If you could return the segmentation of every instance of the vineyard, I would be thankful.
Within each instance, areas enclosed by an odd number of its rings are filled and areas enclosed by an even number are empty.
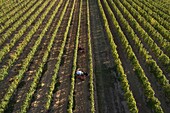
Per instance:
[[[170,0],[0,0],[0,113],[91,113],[169,113],[170,111],[170,20]],[[78,68],[89,74],[84,80],[78,79],[75,72]]]

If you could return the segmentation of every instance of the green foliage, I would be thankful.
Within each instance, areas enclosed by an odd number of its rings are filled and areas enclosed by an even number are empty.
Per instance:
[[[115,60],[114,61],[115,65],[116,63],[116,67],[118,74],[120,77],[122,87],[125,93],[125,98],[127,102],[130,112],[135,113],[139,112],[138,111],[135,100],[132,93],[131,92],[129,88],[128,80],[127,79],[125,73],[124,75],[124,70],[122,66],[121,62],[119,58],[119,56],[116,49],[116,44],[115,44],[113,39],[115,38],[113,37],[111,32],[109,26],[107,19],[102,6],[100,0],[98,0],[98,2],[100,10],[101,13],[103,18],[105,27],[107,34],[110,44],[110,45],[112,49],[112,54]],[[104,3],[107,8],[108,11],[109,9],[108,13],[109,11],[110,17],[112,17],[113,19],[114,15],[110,13],[112,12],[111,11],[108,5],[107,6],[107,2],[104,0]],[[116,21],[114,19],[113,22],[115,25],[116,26],[118,25]],[[127,41],[125,39],[124,42],[125,40],[124,44],[127,48],[129,46],[126,46]],[[122,36],[122,34],[118,35],[121,36]],[[118,29],[119,31],[119,26]]]
[[[10,99],[19,83],[23,76],[23,75],[27,69],[29,64],[35,53],[42,39],[46,32],[46,29],[43,29],[43,30],[39,37],[36,41],[33,47],[32,48],[32,49],[28,55],[23,61],[22,67],[19,71],[19,73],[15,76],[14,80],[9,87],[7,91],[7,92],[3,98],[1,102],[0,107],[3,113],[3,111],[4,111],[6,107],[9,102]],[[29,103],[33,93],[34,93],[40,73],[42,72],[42,70],[44,63],[47,58],[47,52],[46,52],[43,58],[43,61],[39,68],[39,70],[38,70],[34,79],[33,85],[32,83],[29,91],[30,92],[28,92],[25,100],[23,106],[22,104],[21,111],[23,113],[27,111],[25,110],[29,107]],[[42,22],[47,14],[50,10],[53,5],[54,5],[55,1],[53,1],[48,8],[43,14],[41,18],[39,18],[38,22],[37,20],[38,25],[37,23],[38,27]],[[44,8],[48,3],[48,1],[46,1],[38,11],[42,11]],[[48,21],[48,24],[46,24],[46,28],[48,28],[49,27],[51,22],[52,22],[52,19]]]
[[[123,14],[127,16],[130,21],[129,24],[138,31],[138,34],[139,32],[142,39],[143,37],[143,41],[148,44],[152,51],[159,60],[157,61],[163,65],[169,65],[169,57],[165,54],[163,52],[153,40],[145,31],[138,23],[139,22],[140,24],[142,17],[141,19],[137,18],[132,21],[131,18],[133,18],[139,16],[140,16],[137,11],[132,8],[130,4],[125,1],[120,2],[122,3],[118,2],[117,3],[119,7],[123,7],[125,6],[127,9],[126,11],[125,9],[121,12],[123,12]],[[133,29],[128,29],[131,30],[129,33],[127,32],[131,38],[129,38],[129,40],[132,39],[134,42],[136,47],[138,48],[140,55],[142,55],[143,58],[144,56],[144,60],[146,64],[150,70],[155,76],[157,80],[163,87],[169,84],[169,82],[166,77],[163,73],[162,71],[155,60],[153,60],[152,56],[148,54],[150,53],[145,49],[143,45],[140,41],[139,38],[131,34],[134,34],[132,30]],[[121,19],[120,18],[121,22],[125,25],[122,27],[127,27],[128,25],[126,22]],[[145,23],[141,23],[144,24],[146,24],[145,27],[148,27],[153,30],[149,31],[152,32],[155,30],[150,26],[150,28],[149,25]],[[157,34],[155,33],[154,37],[156,37],[160,40],[164,40],[160,37],[156,36]],[[169,66],[165,66],[167,71],[168,73],[169,71]],[[140,73],[138,69],[137,71],[138,75]],[[129,3],[132,0],[128,0]],[[132,62],[133,65],[136,62]],[[166,40],[163,41],[166,43]],[[123,5],[121,4],[124,4],[124,6]],[[165,62],[164,60],[165,58]],[[126,23],[123,23],[124,22]],[[131,24],[132,23],[134,24]]]
[[[74,102],[74,98],[73,100],[74,96],[73,94],[74,92],[75,77],[75,73],[77,66],[77,54],[79,41],[80,29],[81,20],[82,8],[82,0],[80,2],[80,10],[78,23],[78,27],[77,31],[75,44],[74,55],[73,64],[71,78],[71,83],[70,92],[68,100],[68,106],[67,111],[68,113],[72,113],[73,112]]]
[[[69,19],[69,20],[67,24],[67,26],[66,30],[64,34],[64,42],[63,40],[62,45],[60,51],[60,52],[57,59],[58,59],[57,63],[56,63],[54,71],[54,75],[52,77],[52,81],[50,85],[50,89],[48,93],[47,98],[46,106],[45,106],[47,110],[49,109],[52,98],[53,93],[55,86],[57,76],[61,62],[62,54],[63,56],[64,49],[66,42],[69,31],[69,29],[71,22],[73,14],[75,4],[75,0],[74,1],[70,14]],[[55,41],[56,34],[60,26],[62,21],[68,5],[69,4],[69,0],[68,0],[66,4],[60,17],[61,22],[60,20],[59,22],[54,33],[53,34],[53,38],[52,36],[51,43],[50,47],[51,49],[54,39]],[[60,0],[60,6],[62,2]],[[57,13],[54,13],[54,17],[55,15]],[[57,11],[59,10],[54,10]],[[50,48],[49,51],[50,53]]]
[[[90,3],[89,5],[89,0],[87,0],[87,17],[88,31],[88,42],[89,56],[89,63],[90,73],[89,71],[90,79],[90,94],[91,108],[91,113],[95,113],[95,107],[94,92],[94,87],[93,78],[94,78],[93,75],[94,77],[93,72],[93,59],[92,56],[93,58],[92,53],[91,36],[91,34],[90,30],[91,32],[90,27],[90,16],[89,12],[90,14],[89,9]]]
[[[111,15],[114,15],[110,13],[109,12],[110,16],[111,17],[112,17],[112,21],[115,25],[115,26],[120,29],[117,29],[116,33],[117,32],[119,37],[121,41],[122,46],[125,51],[127,55],[129,60],[131,61],[135,71],[139,78],[141,82],[144,89],[145,95],[147,98],[152,97],[154,97],[150,99],[153,101],[156,99],[158,99],[154,96],[154,92],[146,76],[137,59],[134,53],[133,52],[133,51],[129,44],[127,39],[126,38],[126,37],[121,30],[121,27],[118,27],[116,26],[120,26],[119,25],[115,17],[112,16]],[[132,35],[135,33],[133,33],[134,31],[128,27],[130,25],[125,20],[122,15],[118,8],[116,6],[113,1],[109,0],[109,2],[111,5],[111,6],[115,11],[116,16],[118,16],[119,20],[124,26],[122,26],[126,29],[127,27],[128,29],[125,33],[129,35],[129,37],[130,35],[132,40],[136,41],[135,44],[142,44],[136,39],[133,38],[136,36]],[[161,106],[157,103],[152,103],[156,105],[154,106],[159,106],[159,109],[162,110]],[[151,40],[145,40],[149,42],[147,43],[153,43],[153,41]],[[118,1],[114,2],[120,5],[120,2]],[[137,45],[137,47],[141,48],[143,46]],[[156,107],[155,109],[154,107],[154,111],[157,111]],[[128,11],[124,9],[124,11],[125,11],[129,12]],[[141,20],[141,18],[137,18],[140,20]],[[123,7],[122,5],[119,7]],[[149,58],[151,57],[147,57],[145,58]],[[142,49],[138,49],[141,50],[142,52]],[[108,4],[106,3],[105,3],[106,5]],[[131,39],[129,38],[128,38],[129,40]],[[121,1],[124,2],[126,1]],[[109,9],[108,11],[110,11]],[[132,9],[131,11],[133,11]]]
[[[40,21],[36,22],[35,26],[32,28],[28,34],[24,39],[22,43],[18,46],[16,51],[12,55],[10,59],[7,60],[8,64],[4,67],[0,69],[0,75],[1,73],[0,81],[4,79],[4,77],[8,74],[8,70],[16,60],[17,60],[19,55],[23,52],[24,48],[30,40],[32,36],[38,28],[39,27],[41,23],[39,22]],[[18,34],[14,35],[14,36],[10,42],[10,43],[5,46],[1,49],[3,51],[0,51],[0,62],[2,62],[2,60],[4,57],[10,50],[14,45],[15,44],[17,40],[19,40],[26,30],[36,18],[43,9],[44,6],[45,8],[45,4],[42,6],[42,10],[41,8],[37,11],[36,12],[33,16],[32,14],[31,16],[27,22],[26,25],[22,26],[22,28],[20,29]],[[38,5],[43,1],[39,1],[38,3],[34,5],[34,8],[29,12],[33,12],[37,6]],[[9,35],[9,33],[7,32],[11,30],[8,30],[8,31],[1,37],[6,36],[6,38],[4,37],[5,40]],[[32,13],[28,13],[30,14],[26,15],[27,16]],[[0,40],[1,41],[4,41],[2,40],[4,39]],[[24,15],[23,17],[25,17]],[[8,35],[6,35],[7,33]],[[1,42],[0,43],[1,46]]]

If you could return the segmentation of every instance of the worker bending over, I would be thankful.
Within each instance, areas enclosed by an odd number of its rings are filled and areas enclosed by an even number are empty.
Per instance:
[[[76,72],[76,74],[77,78],[81,78],[79,79],[83,80],[87,77],[85,76],[88,76],[88,73],[83,71],[82,71],[78,68]]]

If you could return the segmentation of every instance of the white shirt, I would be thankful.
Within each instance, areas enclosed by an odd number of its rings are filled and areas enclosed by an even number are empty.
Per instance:
[[[79,75],[83,75],[83,72],[81,71],[76,71],[76,74]]]

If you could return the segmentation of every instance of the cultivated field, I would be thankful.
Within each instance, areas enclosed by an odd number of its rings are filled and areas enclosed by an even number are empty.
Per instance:
[[[170,0],[0,0],[0,113],[78,113],[154,113],[170,113],[170,86],[169,82],[170,78]],[[77,79],[75,74],[77,67],[90,75],[84,80]]]

